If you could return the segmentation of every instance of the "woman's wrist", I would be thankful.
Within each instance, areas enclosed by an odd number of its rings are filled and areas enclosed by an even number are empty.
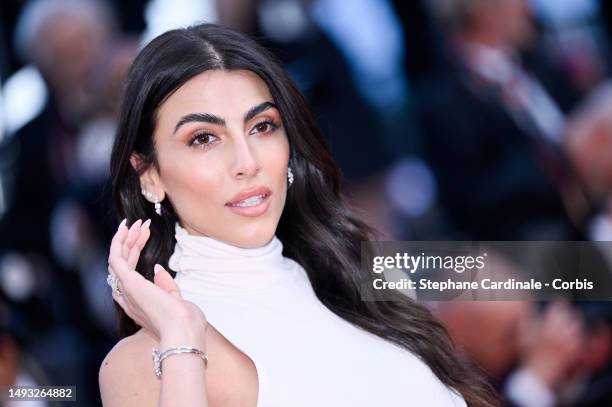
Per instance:
[[[160,324],[159,330],[160,338],[181,335],[189,336],[204,335],[208,323],[203,313],[195,304],[185,301],[183,305],[171,313],[172,317],[167,319]]]
[[[205,352],[206,350],[206,328],[200,324],[190,325],[184,324],[170,327],[162,332],[160,336],[160,350],[164,350],[172,347],[183,346],[190,346],[201,350]]]

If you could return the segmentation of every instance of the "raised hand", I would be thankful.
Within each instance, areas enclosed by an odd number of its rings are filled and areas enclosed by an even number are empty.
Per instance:
[[[206,327],[207,321],[202,311],[194,304],[183,299],[178,287],[168,272],[161,266],[156,264],[154,270],[155,274],[154,283],[148,280],[135,270],[140,254],[150,235],[150,219],[143,223],[139,219],[128,229],[125,219],[120,225],[112,240],[108,260],[110,273],[118,279],[118,290],[113,290],[113,297],[131,319],[160,340],[165,335],[175,335],[182,332],[188,332],[191,337],[200,337]]]

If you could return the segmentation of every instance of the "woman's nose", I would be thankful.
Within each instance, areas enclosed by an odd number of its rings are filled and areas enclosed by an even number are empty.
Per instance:
[[[251,147],[245,138],[241,138],[235,141],[235,159],[232,168],[232,175],[237,177],[246,178],[254,176],[258,172],[260,168],[258,160]]]

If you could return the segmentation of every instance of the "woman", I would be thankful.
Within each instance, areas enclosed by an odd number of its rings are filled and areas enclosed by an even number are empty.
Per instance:
[[[348,210],[340,194],[339,172],[303,98],[275,58],[248,37],[218,26],[206,24],[164,33],[145,47],[136,59],[128,75],[111,163],[114,194],[119,215],[135,221],[129,229],[122,222],[111,244],[109,263],[113,296],[119,305],[122,339],[109,354],[100,368],[100,385],[105,406],[141,405],[184,406],[369,406],[374,405],[463,406],[492,406],[494,397],[487,384],[460,361],[442,325],[423,306],[399,294],[396,301],[362,301],[361,283],[367,276],[359,269],[360,244],[374,233]],[[193,354],[172,355],[163,360],[160,379],[153,372],[151,348],[163,350],[189,346]],[[159,264],[168,265],[175,278]]]

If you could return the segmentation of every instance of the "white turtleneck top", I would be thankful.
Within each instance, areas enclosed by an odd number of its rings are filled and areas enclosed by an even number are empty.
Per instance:
[[[314,292],[305,271],[297,262],[282,255],[283,244],[275,235],[264,247],[242,248],[208,237],[191,235],[177,223],[175,228],[177,244],[169,262],[169,268],[176,272],[175,280],[184,298],[198,305],[214,327],[255,363],[259,380],[258,407],[379,407],[421,406],[434,407],[467,406],[464,399],[440,381],[425,363],[409,351],[353,325],[335,314],[320,302]]]

